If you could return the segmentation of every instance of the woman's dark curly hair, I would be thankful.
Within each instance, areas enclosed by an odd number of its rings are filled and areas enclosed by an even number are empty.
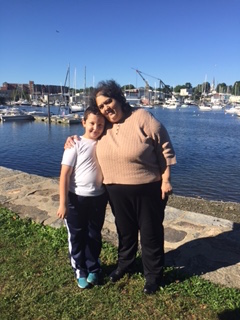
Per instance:
[[[97,87],[93,90],[90,101],[90,105],[95,105],[96,107],[96,98],[98,95],[102,95],[106,97],[112,98],[118,101],[121,105],[123,112],[127,112],[130,111],[131,107],[128,102],[127,102],[123,92],[120,86],[116,81],[112,80],[105,80],[107,81],[102,81],[98,83]]]

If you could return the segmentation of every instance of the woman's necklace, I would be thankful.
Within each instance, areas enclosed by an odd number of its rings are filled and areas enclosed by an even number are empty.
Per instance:
[[[116,134],[117,136],[120,128],[120,123],[117,123],[115,135]]]
[[[123,112],[123,115],[119,121],[118,123],[115,123],[116,127],[115,131],[115,135],[118,135],[120,129],[120,125],[123,124],[128,117],[128,115],[129,117],[131,113],[128,113],[124,114]]]

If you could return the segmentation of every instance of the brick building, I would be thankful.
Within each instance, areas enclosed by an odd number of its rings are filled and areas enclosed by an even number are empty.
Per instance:
[[[4,82],[0,88],[0,97],[4,98],[5,100],[9,100],[13,99],[15,95],[27,95],[31,97],[35,96],[35,99],[37,95],[38,97],[43,96],[47,94],[53,94],[68,93],[69,89],[68,87],[59,86],[55,85],[50,85],[34,84],[34,81],[29,81],[29,83],[27,84],[11,83]]]

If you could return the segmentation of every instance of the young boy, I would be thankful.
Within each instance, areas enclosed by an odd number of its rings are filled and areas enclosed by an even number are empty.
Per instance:
[[[64,219],[67,227],[70,258],[71,265],[75,273],[79,287],[83,289],[88,288],[92,285],[98,284],[100,268],[99,259],[102,244],[101,231],[104,221],[107,202],[107,195],[104,187],[102,183],[103,179],[102,173],[96,157],[96,148],[97,140],[103,132],[105,124],[105,119],[97,109],[89,107],[85,112],[82,124],[85,129],[85,132],[71,149],[66,149],[63,154],[60,178],[60,204],[57,213],[58,217]]]

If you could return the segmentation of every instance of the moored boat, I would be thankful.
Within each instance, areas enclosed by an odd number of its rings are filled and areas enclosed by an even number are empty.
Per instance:
[[[211,111],[212,110],[211,106],[204,102],[200,103],[198,106],[199,110],[204,111]]]
[[[237,109],[239,108],[233,107],[229,107],[231,108],[226,108],[225,111],[225,113],[233,114],[237,114],[240,110]]]
[[[26,112],[27,114],[33,116],[34,117],[39,116],[44,117],[48,117],[48,112],[40,111],[34,111],[36,110],[32,111]],[[50,115],[52,114],[51,112]]]
[[[222,110],[224,106],[221,102],[222,101],[214,101],[216,102],[212,102],[211,106],[212,110]]]
[[[181,103],[173,96],[172,98],[165,100],[165,101],[162,106],[164,108],[171,109],[175,109],[179,107],[181,107]]]
[[[34,117],[32,115],[28,114],[22,110],[17,108],[9,108],[8,110],[7,108],[5,112],[0,114],[0,120],[4,122],[7,121],[15,121],[30,120],[34,120]]]
[[[79,103],[80,104],[74,104],[69,106],[69,108],[71,111],[72,112],[80,112],[84,111],[84,105]]]

